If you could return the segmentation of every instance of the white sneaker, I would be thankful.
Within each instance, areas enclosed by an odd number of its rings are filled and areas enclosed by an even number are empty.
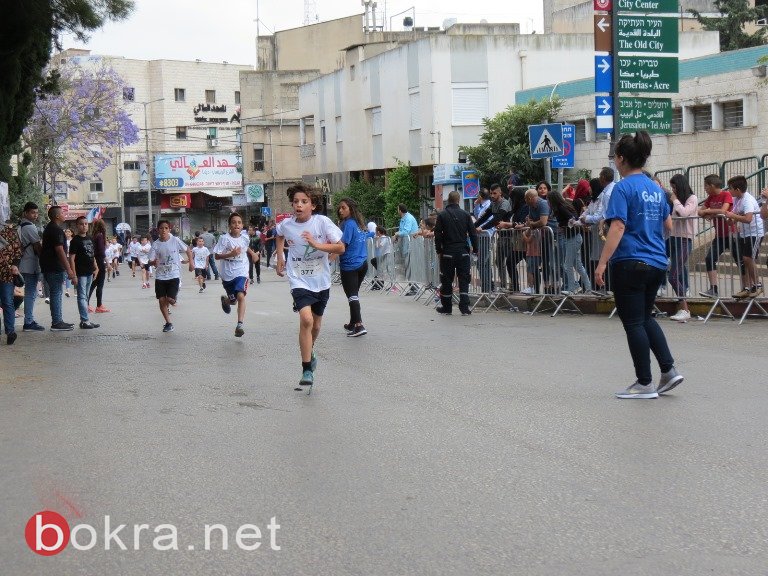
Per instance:
[[[689,311],[682,309],[670,317],[670,320],[681,322],[684,322],[690,320],[691,316]]]

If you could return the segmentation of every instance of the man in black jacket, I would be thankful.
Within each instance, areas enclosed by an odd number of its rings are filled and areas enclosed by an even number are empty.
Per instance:
[[[448,315],[452,314],[452,286],[454,278],[458,274],[460,297],[459,308],[462,315],[470,315],[468,290],[470,279],[470,251],[469,240],[472,252],[477,254],[477,234],[470,215],[459,207],[460,195],[458,191],[451,191],[448,197],[448,203],[445,209],[438,213],[434,232],[435,247],[440,263],[441,289],[441,305],[436,308],[438,313]]]

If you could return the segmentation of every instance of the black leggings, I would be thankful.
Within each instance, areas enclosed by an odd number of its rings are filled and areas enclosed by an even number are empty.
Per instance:
[[[350,323],[354,326],[358,324],[362,324],[361,309],[359,299],[359,289],[366,275],[368,266],[367,262],[364,262],[362,266],[355,270],[341,270],[341,277],[342,286],[347,297],[350,310]]]
[[[103,289],[106,275],[106,265],[104,262],[97,259],[98,273],[96,280],[91,285],[88,297],[88,302],[90,302],[91,295],[96,291],[97,308],[102,306]]]
[[[257,278],[260,278],[261,268],[260,258],[254,262],[254,261],[250,254],[248,254],[249,266],[249,278],[252,282],[253,278],[253,272],[255,266]]]

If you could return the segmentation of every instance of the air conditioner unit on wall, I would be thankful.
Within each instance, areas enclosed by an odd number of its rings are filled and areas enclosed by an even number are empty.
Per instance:
[[[90,192],[88,196],[89,201],[92,202],[97,202],[99,198],[99,196],[98,192]]]
[[[219,145],[219,140],[216,138],[211,138],[208,140],[210,148],[211,147],[218,147]]]

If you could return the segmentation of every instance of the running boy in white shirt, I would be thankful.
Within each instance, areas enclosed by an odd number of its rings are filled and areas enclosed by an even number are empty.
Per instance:
[[[140,243],[136,252],[138,265],[142,280],[142,288],[150,288],[149,277],[150,263],[149,265],[150,254],[152,247],[149,241],[149,236],[142,236]]]
[[[316,360],[313,347],[320,331],[324,311],[329,299],[331,279],[328,254],[342,254],[346,249],[341,241],[342,231],[326,216],[313,214],[319,203],[317,190],[301,182],[288,189],[287,194],[294,210],[293,216],[280,222],[276,228],[277,256],[277,274],[282,277],[287,274],[294,303],[294,308],[300,315],[299,340],[302,365],[302,375],[299,386],[309,386],[313,385]],[[288,247],[287,265],[283,249],[286,243]]]
[[[130,267],[132,272],[132,276],[135,277],[137,267],[139,267],[139,256],[140,242],[137,236],[132,237],[128,247],[128,252],[130,259]]]
[[[149,264],[156,267],[155,280],[155,292],[161,312],[165,321],[163,332],[171,332],[174,328],[170,320],[169,306],[175,304],[178,294],[180,282],[180,253],[186,253],[189,264],[189,272],[193,271],[193,257],[191,249],[183,242],[170,234],[170,221],[161,219],[158,223],[159,238],[152,245],[149,257]]]
[[[237,212],[229,215],[228,223],[229,229],[228,233],[220,236],[213,250],[216,260],[220,262],[219,271],[223,286],[227,294],[221,297],[221,305],[225,313],[230,314],[232,304],[237,303],[237,313],[238,319],[235,331],[235,337],[242,337],[244,333],[243,323],[246,309],[246,296],[248,284],[248,254],[253,258],[259,257],[249,247],[249,239],[247,234],[243,235],[243,222],[241,217]]]
[[[206,270],[208,263],[208,258],[211,252],[204,246],[204,239],[201,237],[196,237],[196,246],[192,248],[192,251],[194,259],[195,278],[199,286],[199,293],[202,293],[206,287]]]

